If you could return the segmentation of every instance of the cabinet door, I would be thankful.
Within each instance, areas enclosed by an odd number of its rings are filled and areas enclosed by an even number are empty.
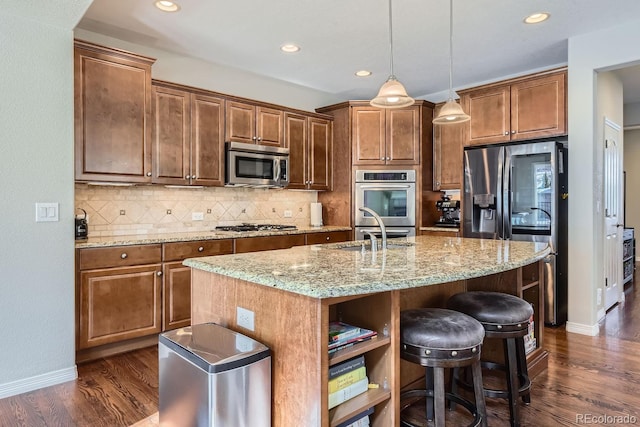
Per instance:
[[[255,143],[255,108],[253,105],[231,101],[226,101],[226,141],[233,141],[249,143]]]
[[[82,271],[80,275],[79,310],[79,326],[78,349],[82,349],[148,335],[161,332],[161,264],[116,268]]]
[[[279,146],[279,147],[284,145],[283,119],[284,113],[280,110],[258,106],[256,109],[256,129],[257,143],[263,145]]]
[[[183,91],[154,85],[153,90],[154,109],[152,138],[153,142],[152,150],[153,158],[153,183],[185,185],[190,183],[190,93]]]
[[[565,72],[538,78],[511,85],[511,139],[529,139],[553,136],[566,134]]]
[[[76,42],[74,56],[74,93],[75,151],[75,179],[81,181],[151,182],[151,127],[147,124],[151,122],[151,59],[119,52],[114,52],[86,43]]]
[[[462,96],[463,108],[471,117],[468,127],[469,131],[467,145],[478,145],[509,141],[510,137],[510,86],[500,86],[481,89],[467,93]]]
[[[420,112],[419,107],[411,107],[406,109],[395,109],[386,111],[386,164],[399,165],[415,165],[420,163]]]
[[[332,169],[331,167],[332,155],[332,122],[325,119],[310,117],[309,121],[309,177],[310,183],[309,188],[315,190],[331,190]]]
[[[224,184],[223,162],[224,156],[224,99],[200,94],[192,94],[191,99],[191,172],[192,176],[191,183],[197,185],[220,186]]]
[[[385,131],[386,123],[384,110],[371,107],[353,107],[352,112],[352,140],[353,154],[352,163],[355,165],[377,165],[384,164],[386,156],[385,147]]]
[[[183,265],[182,262],[173,262],[171,263],[165,263],[163,267],[163,274],[164,278],[163,287],[163,331],[191,325],[191,268]]]
[[[461,189],[463,165],[463,143],[465,136],[465,130],[469,123],[455,123],[457,124],[434,125],[433,132],[433,190],[438,191],[456,189]],[[434,115],[438,115],[441,105],[436,108]]]
[[[307,147],[307,118],[302,115],[286,112],[285,115],[285,147],[289,149],[289,184],[287,188],[294,189],[306,189],[308,180],[307,175],[307,164],[308,160]]]

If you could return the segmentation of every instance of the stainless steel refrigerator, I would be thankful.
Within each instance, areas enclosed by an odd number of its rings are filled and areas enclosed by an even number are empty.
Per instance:
[[[567,172],[567,151],[563,140],[527,142],[526,143],[464,148],[463,219],[463,237],[540,242],[549,243],[552,253],[545,259],[545,323],[551,325],[562,325],[567,319]]]

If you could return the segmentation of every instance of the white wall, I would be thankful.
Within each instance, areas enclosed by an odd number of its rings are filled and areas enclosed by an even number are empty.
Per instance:
[[[636,42],[640,37],[640,26],[637,22],[575,37],[569,39],[568,82],[569,164],[569,318],[566,330],[593,335],[598,333],[598,308],[596,304],[596,293],[603,275],[601,234],[602,234],[603,215],[601,207],[602,175],[601,163],[598,159],[602,134],[602,114],[613,108],[603,100],[599,105],[596,72],[614,69],[640,60],[640,47]],[[617,121],[622,122],[622,100],[620,96],[620,111],[610,113],[621,117]]]
[[[106,46],[118,48],[151,57],[157,59],[152,68],[152,78],[158,79],[223,93],[313,112],[316,108],[346,101],[331,94],[275,79],[262,76],[239,69],[235,69],[162,50],[132,43],[77,28],[74,33],[76,38]]]
[[[624,104],[624,119],[625,127],[633,127],[640,126],[640,102],[636,103]]]
[[[1,137],[0,174],[0,193],[2,202],[2,219],[0,224],[0,323],[2,330],[2,343],[0,353],[0,398],[75,378],[74,282],[73,167],[73,28],[91,1],[60,0],[55,2],[4,2],[0,14],[0,95],[0,133]],[[35,202],[59,202],[60,222],[35,223]]]
[[[635,235],[637,240],[640,241],[640,206],[640,198],[638,194],[638,188],[640,188],[640,129],[630,130],[624,132],[624,168],[626,172],[626,177],[625,200],[626,204],[625,208],[626,212],[625,223],[626,226],[635,228]]]

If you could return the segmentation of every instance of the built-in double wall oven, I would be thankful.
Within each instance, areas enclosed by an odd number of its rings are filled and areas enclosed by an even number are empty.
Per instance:
[[[355,221],[355,233],[354,238],[358,240],[367,238],[370,232],[378,236],[382,234],[376,220],[370,213],[361,211],[360,207],[370,208],[380,216],[385,226],[388,238],[415,236],[416,214],[415,202],[416,198],[416,172],[412,170],[357,170],[355,178],[355,203],[354,207]]]

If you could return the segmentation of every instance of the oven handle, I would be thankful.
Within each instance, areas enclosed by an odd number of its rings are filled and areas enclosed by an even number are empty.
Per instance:
[[[384,185],[376,184],[361,184],[357,183],[358,188],[376,188],[380,189],[393,188],[411,188],[412,186],[413,185],[405,184],[382,184]]]
[[[278,182],[280,179],[280,159],[276,157],[273,161],[274,163],[274,167],[275,171],[274,175],[274,181]]]
[[[392,229],[390,233],[388,229],[388,234],[408,234],[412,231],[411,230],[405,229],[399,229],[393,228],[393,231]],[[360,229],[359,231],[364,234],[365,233],[373,233],[380,232],[380,228],[375,228],[371,229]]]

